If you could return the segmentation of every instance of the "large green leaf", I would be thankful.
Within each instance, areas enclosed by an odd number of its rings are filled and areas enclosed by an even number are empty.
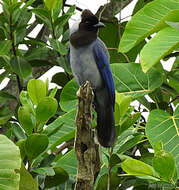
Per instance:
[[[35,105],[39,105],[38,104],[41,100],[41,99],[45,97],[47,92],[46,91],[46,84],[42,81],[39,79],[32,79],[28,82],[27,89],[28,93],[31,99]]]
[[[163,147],[164,149],[172,154],[175,160],[177,169],[177,173],[179,174],[179,156],[178,152],[179,138],[179,106],[178,106],[175,111],[172,117],[168,112],[164,112],[166,111],[155,109],[157,110],[152,110],[149,116],[146,128],[146,135],[150,142],[153,147],[154,148],[156,144],[160,141],[163,143]]]
[[[110,22],[103,23],[105,24],[105,28],[100,29],[99,34],[99,36],[104,42],[108,48],[113,48],[108,50],[110,55],[110,59],[111,63],[119,62],[119,57],[118,52],[114,49],[117,49],[119,40],[120,40],[119,35],[119,30],[118,21],[116,18]],[[112,36],[110,35],[113,34]]]
[[[75,177],[76,176],[77,168],[77,161],[74,149],[70,151],[66,154],[60,159],[57,162],[54,167],[60,167],[64,169],[64,170],[68,172],[69,176]]]
[[[49,38],[48,39],[50,42],[51,47],[56,51],[60,53],[62,55],[66,55],[67,53],[67,46],[66,46],[60,42],[57,40],[59,39]]]
[[[3,190],[19,190],[20,174],[16,171],[20,170],[21,166],[21,160],[19,148],[11,141],[5,136],[4,135],[0,135],[0,189]]]
[[[124,64],[120,63],[122,64],[112,64],[111,67],[114,79],[115,87],[118,92],[126,95],[130,95],[136,98],[137,97],[142,96],[146,94],[151,92],[157,88],[160,87],[163,81],[162,76],[159,72],[154,69],[152,69],[147,73],[146,74],[142,72],[142,70],[139,64],[133,63],[128,63]]]
[[[163,58],[174,50],[177,50],[175,49],[179,48],[179,30],[175,29],[171,27],[167,27],[157,33],[155,37],[150,40],[143,48],[141,51],[140,56],[140,61],[143,71],[146,72],[153,66],[156,64]]]
[[[48,145],[49,141],[47,136],[46,135],[38,134],[34,134],[30,135],[26,140],[25,145],[25,150],[26,154],[30,160],[33,160],[35,158],[44,151],[45,151]]]
[[[45,134],[49,137],[49,144],[51,149],[56,149],[56,146],[62,143],[63,142],[68,140],[74,138],[75,132],[75,123],[76,109],[65,114],[58,118],[50,124],[48,126],[43,132]]]
[[[22,163],[20,171],[20,185],[19,190],[38,190],[38,184],[36,180],[34,179],[33,178],[31,174],[27,171],[23,163]]]
[[[32,134],[32,132],[34,128],[36,125],[35,119],[33,115],[29,112],[28,108],[24,106],[20,106],[22,107],[19,107],[18,112],[18,118],[21,125],[25,131],[28,135]]]
[[[55,174],[54,176],[48,176],[45,178],[45,182],[43,183],[45,183],[45,187],[48,188],[55,187],[53,186],[58,186],[60,184],[66,183],[64,182],[67,181],[69,177],[67,172],[63,169],[59,167],[56,168],[54,168]]]
[[[45,122],[47,121],[56,113],[58,105],[56,99],[51,97],[46,97],[42,98],[38,105],[36,109],[36,116],[37,122]]]
[[[25,79],[31,75],[32,73],[32,68],[31,66],[24,58],[20,57],[12,57],[11,62],[10,60],[11,66],[14,72],[20,76],[20,77]]]
[[[67,83],[63,89],[60,97],[60,105],[62,109],[63,110],[67,112],[75,108],[76,108],[77,102],[77,96],[76,94],[79,87],[76,81],[74,80],[76,79],[73,79]]]
[[[3,40],[5,41],[0,41],[0,56],[3,55],[7,55],[11,48],[11,41],[9,40]]]
[[[44,0],[45,5],[48,9],[48,10],[52,11],[55,7],[56,9],[57,0]]]
[[[142,41],[146,37],[162,28],[166,26],[165,20],[172,21],[179,21],[178,12],[179,14],[179,4],[178,0],[156,0],[150,3],[149,3],[139,11],[132,17],[131,21],[129,21],[125,29],[125,31],[120,42],[119,49],[119,51],[123,52],[127,52],[133,47]]]
[[[156,152],[152,162],[153,168],[154,166],[155,171],[157,171],[161,177],[163,179],[169,182],[171,182],[172,178],[174,177],[175,169],[175,161],[173,157],[170,153],[163,150],[161,150]]]
[[[39,18],[50,28],[51,28],[50,19],[50,15],[48,10],[43,8],[36,8],[31,10],[34,14],[35,12],[35,15]]]
[[[122,169],[127,173],[131,175],[140,176],[150,176],[155,177],[155,175],[153,169],[150,165],[148,165],[141,161],[135,159],[129,158],[125,160],[121,165]]]

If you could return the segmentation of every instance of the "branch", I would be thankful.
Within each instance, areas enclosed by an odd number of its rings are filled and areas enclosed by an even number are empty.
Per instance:
[[[78,109],[76,119],[76,123],[77,127],[76,131],[75,142],[74,147],[75,145],[75,150],[78,162],[78,168],[75,187],[75,190],[93,190],[94,188],[95,181],[97,177],[100,170],[101,163],[100,160],[100,145],[95,142],[94,138],[96,138],[96,133],[95,135],[94,131],[91,126],[92,126],[92,111],[93,93],[89,82],[86,82],[85,86],[80,87],[79,91],[77,92],[78,100]]]
[[[16,50],[14,37],[13,28],[13,23],[12,25],[13,21],[12,18],[13,20],[12,14],[10,14],[9,20],[10,26],[9,24],[10,30],[10,36],[12,48],[12,49],[13,54],[16,58],[17,56]],[[20,79],[18,75],[16,75],[17,81],[19,92],[20,94],[20,92],[23,88],[21,84]]]

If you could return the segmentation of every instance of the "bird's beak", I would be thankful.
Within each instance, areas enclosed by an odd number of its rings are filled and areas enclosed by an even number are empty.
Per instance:
[[[105,27],[105,24],[101,22],[99,22],[93,26],[98,28],[102,27]]]

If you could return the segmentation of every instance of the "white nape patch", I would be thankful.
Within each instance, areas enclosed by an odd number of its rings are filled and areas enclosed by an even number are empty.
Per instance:
[[[72,26],[70,29],[70,35],[78,30],[79,26],[80,21],[81,23],[81,18],[80,20],[76,21]]]
[[[140,151],[138,149],[135,153],[135,156],[141,156]]]
[[[150,148],[148,148],[148,150],[150,153],[154,153],[154,149]]]

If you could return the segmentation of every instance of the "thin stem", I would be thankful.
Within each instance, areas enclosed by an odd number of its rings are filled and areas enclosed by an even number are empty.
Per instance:
[[[109,149],[109,155],[108,168],[108,179],[107,186],[107,190],[110,190],[111,178],[111,170],[110,159],[112,155],[113,151],[113,147]]]
[[[12,18],[12,14],[10,14],[9,22],[10,26],[10,36],[12,48],[13,53],[16,58],[17,55],[16,50],[14,36],[13,30],[13,26],[12,22],[13,24]],[[18,75],[16,75],[17,81],[19,92],[23,89],[21,85],[20,78]]]
[[[52,14],[50,17],[51,21],[52,33],[53,38],[56,39],[55,28],[54,27],[54,23],[52,18]]]

